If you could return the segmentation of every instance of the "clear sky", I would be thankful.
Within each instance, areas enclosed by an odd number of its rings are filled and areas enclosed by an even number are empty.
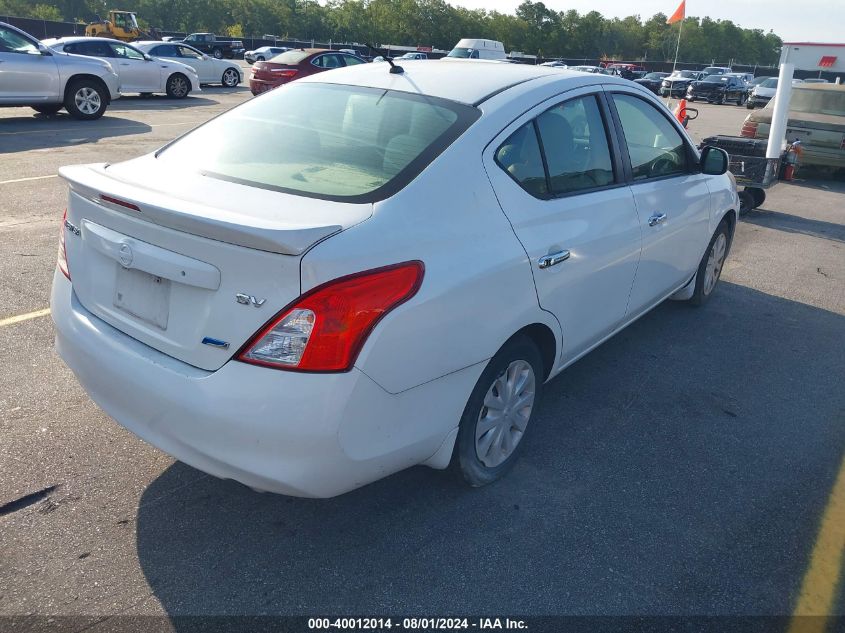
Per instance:
[[[845,43],[845,0],[688,0],[686,6],[687,16],[708,17],[715,19],[728,19],[745,28],[758,28],[767,31],[772,30],[786,41],[804,41]],[[595,9],[607,17],[623,17],[637,13],[645,19],[659,12],[672,15],[681,0],[640,0],[632,1],[607,0],[603,3],[592,0],[544,0],[547,7],[560,11],[574,9],[583,14]],[[520,4],[522,0],[447,0],[451,4],[510,13]]]

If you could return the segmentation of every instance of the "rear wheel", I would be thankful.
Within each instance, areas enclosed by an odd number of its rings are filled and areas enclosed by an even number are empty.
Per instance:
[[[743,191],[749,193],[753,199],[753,208],[758,208],[763,205],[766,199],[766,194],[764,189],[753,187],[748,187]]]
[[[215,59],[222,59],[223,57],[223,53],[221,49],[217,48],[213,49],[212,54]]]
[[[703,305],[711,296],[719,280],[728,251],[730,239],[728,220],[723,220],[718,227],[711,240],[697,270],[694,292],[689,300],[690,304],[697,306]]]
[[[95,81],[90,79],[78,79],[68,86],[65,96],[64,107],[72,117],[82,120],[94,120],[100,118],[104,113],[107,107],[107,98],[103,87]]]
[[[475,386],[461,418],[453,462],[467,483],[475,487],[486,485],[500,478],[515,462],[529,423],[533,416],[541,394],[544,373],[541,355],[535,344],[527,337],[520,335],[509,340],[490,361]]]
[[[237,70],[233,68],[229,68],[224,71],[221,81],[224,87],[232,88],[237,86],[240,80],[239,74]]]
[[[168,78],[166,86],[166,93],[168,97],[176,99],[185,98],[190,91],[190,84],[187,78],[183,75],[179,73],[175,73]]]
[[[752,210],[756,207],[754,195],[748,190],[744,190],[737,193],[740,201],[740,214],[744,214]]]
[[[738,98],[737,105],[741,107],[741,106],[745,105],[747,96],[743,93],[741,93]]]
[[[50,116],[56,114],[64,107],[63,104],[51,104],[49,105],[44,105],[32,106],[35,111],[41,114]]]

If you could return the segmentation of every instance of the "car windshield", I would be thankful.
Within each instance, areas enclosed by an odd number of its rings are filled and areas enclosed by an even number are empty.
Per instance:
[[[647,79],[660,79],[666,76],[665,73],[648,73],[642,78]]]
[[[841,116],[845,116],[845,89],[837,90],[817,90],[798,88],[794,88],[792,94],[790,102],[790,111],[818,114]]]
[[[716,75],[712,75],[705,78],[703,82],[710,83],[728,83],[730,77]]]
[[[778,79],[774,77],[767,79],[759,84],[760,87],[767,88],[777,88],[778,83]]]
[[[695,71],[682,70],[680,71],[675,71],[672,75],[672,77],[677,78],[692,78],[696,76],[697,72]]]
[[[270,61],[274,63],[278,63],[290,65],[296,65],[310,55],[307,51],[295,50],[284,52],[270,59]]]
[[[459,58],[463,58],[478,57],[477,53],[474,49],[468,48],[455,48],[448,53],[447,57]]]
[[[369,202],[385,198],[409,182],[466,129],[481,113],[474,107],[428,96],[388,90],[344,85],[301,82],[277,89],[260,98],[249,101],[187,134],[159,152],[156,157],[177,169],[188,165],[205,175],[249,185],[313,197],[354,202]]]

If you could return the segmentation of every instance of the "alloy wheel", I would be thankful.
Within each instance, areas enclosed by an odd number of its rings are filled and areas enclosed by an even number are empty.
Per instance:
[[[86,115],[93,115],[97,113],[102,106],[102,101],[98,92],[92,88],[86,86],[77,90],[74,96],[74,102],[79,111]]]
[[[176,97],[182,97],[186,95],[188,91],[187,81],[183,77],[178,76],[171,78],[171,93]]]
[[[237,85],[239,79],[238,75],[236,71],[232,69],[227,69],[223,75],[223,82],[224,86],[229,87],[233,87]]]

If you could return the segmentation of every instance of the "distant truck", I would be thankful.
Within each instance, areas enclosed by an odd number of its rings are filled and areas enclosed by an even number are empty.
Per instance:
[[[183,42],[217,59],[227,58],[231,60],[245,51],[242,41],[219,40],[213,33],[192,33],[186,37]]]
[[[482,59],[507,60],[507,56],[505,52],[504,46],[501,42],[493,40],[465,38],[460,40],[457,44],[447,56],[450,59]]]

